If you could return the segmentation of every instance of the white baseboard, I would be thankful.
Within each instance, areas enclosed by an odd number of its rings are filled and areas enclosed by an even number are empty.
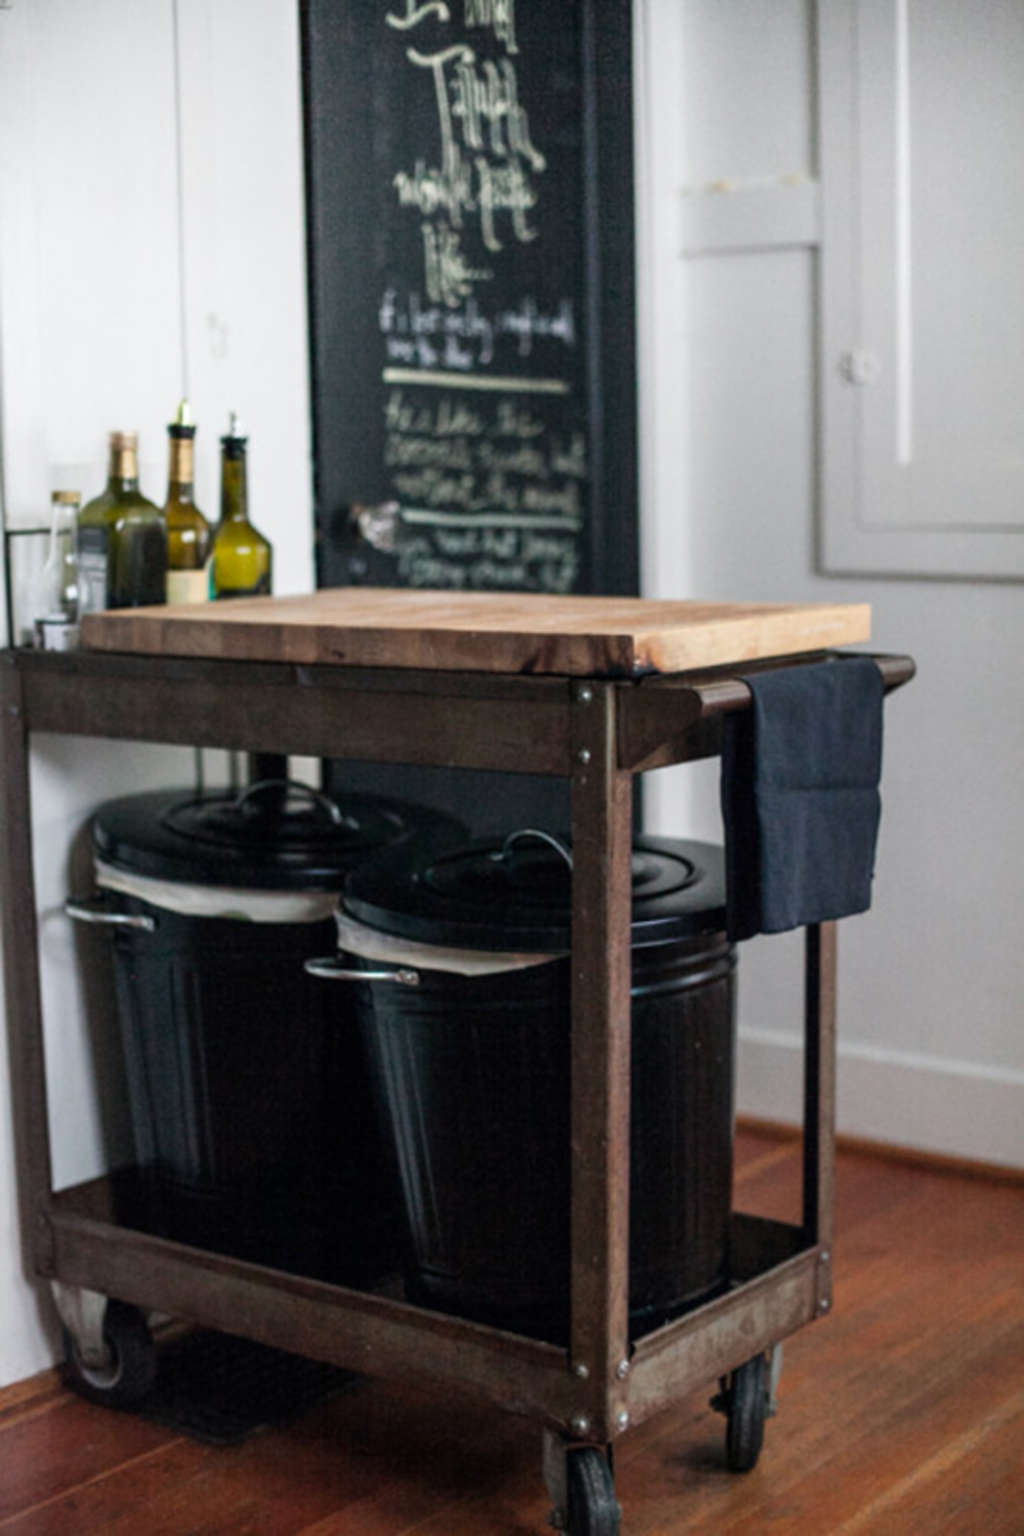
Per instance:
[[[840,1043],[838,1055],[837,1125],[839,1132],[897,1146],[1024,1169],[1024,1072],[889,1050],[854,1042]],[[798,1037],[775,1031],[746,1029],[740,1031],[737,1091],[737,1106],[740,1113],[780,1122],[799,1123],[802,1118],[802,1043]]]

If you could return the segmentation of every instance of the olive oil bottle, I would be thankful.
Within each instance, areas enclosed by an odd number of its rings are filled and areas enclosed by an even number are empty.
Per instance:
[[[247,482],[247,440],[236,414],[231,412],[228,434],[221,438],[221,517],[215,533],[210,573],[210,596],[217,599],[270,594],[272,585],[272,548],[270,542],[254,528],[248,519]]]
[[[164,603],[167,561],[167,532],[165,519],[160,509],[140,493],[138,481],[138,442],[136,433],[111,432],[109,473],[105,490],[83,507],[78,519],[79,612]]]
[[[175,422],[168,424],[169,450],[168,489],[164,508],[168,537],[168,556],[166,586],[167,603],[189,603],[206,601],[209,595],[209,564],[212,542],[212,531],[209,523],[194,501],[194,441],[196,429],[187,400],[181,400]]]

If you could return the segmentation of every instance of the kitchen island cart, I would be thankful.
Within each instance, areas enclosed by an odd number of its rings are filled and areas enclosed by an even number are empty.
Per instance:
[[[411,1374],[459,1384],[498,1408],[531,1416],[543,1430],[543,1465],[558,1522],[572,1532],[609,1536],[620,1528],[609,1451],[621,1434],[699,1385],[721,1381],[729,1460],[736,1469],[754,1464],[772,1393],[770,1358],[785,1337],[830,1309],[834,1136],[835,924],[815,924],[806,931],[804,1215],[795,1223],[731,1214],[731,1286],[725,1293],[634,1340],[628,1327],[630,884],[634,776],[650,769],[718,754],[724,714],[749,707],[745,674],[822,660],[834,649],[870,640],[865,606],[733,604],[340,589],[310,596],[92,614],[83,623],[83,649],[66,655],[13,650],[2,655],[2,878],[6,992],[12,1064],[19,1198],[28,1267],[51,1283],[80,1364],[114,1398],[148,1376],[145,1313],[166,1314],[370,1374]],[[125,1170],[55,1191],[51,1171],[31,834],[30,745],[40,732],[333,758],[563,776],[572,788],[571,1113],[570,1330],[567,1348],[418,1307],[383,1291],[351,1289],[157,1237],[118,1219]],[[908,657],[878,657],[887,688],[913,675]]]

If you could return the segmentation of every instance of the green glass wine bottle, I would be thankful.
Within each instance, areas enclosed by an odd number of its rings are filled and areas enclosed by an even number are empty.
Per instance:
[[[209,564],[212,542],[212,527],[194,502],[194,441],[196,429],[187,400],[181,400],[175,422],[168,424],[169,450],[168,487],[164,510],[168,534],[168,561],[166,585],[167,603],[190,603],[206,601],[209,596]]]
[[[221,437],[221,517],[215,533],[210,571],[210,596],[219,599],[270,594],[272,586],[272,548],[270,542],[252,526],[248,518],[247,481],[247,441],[236,414],[231,412],[227,436]]]
[[[114,432],[110,434],[109,474],[105,490],[83,507],[78,520],[80,612],[164,603],[167,561],[167,532],[165,519],[159,508],[141,494],[138,483],[138,442],[136,433]]]

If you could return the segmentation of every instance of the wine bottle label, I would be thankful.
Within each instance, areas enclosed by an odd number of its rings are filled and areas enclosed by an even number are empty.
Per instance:
[[[207,601],[209,594],[209,572],[207,568],[196,570],[168,570],[166,578],[166,600],[168,604],[189,604]]]
[[[79,626],[64,615],[57,616],[45,616],[35,621],[35,642],[38,648],[49,650],[64,651],[75,649],[78,644]]]
[[[216,600],[227,600],[270,595],[270,588],[265,582],[249,588],[238,588],[222,589],[216,593]]]
[[[109,554],[109,537],[105,527],[79,527],[78,547],[79,611],[83,613],[103,611],[107,606]]]
[[[216,558],[215,556],[211,584],[211,593],[218,600],[269,595],[271,591],[271,582],[269,574],[265,573],[255,584],[246,587],[240,586],[227,586],[219,585],[216,570]]]
[[[194,480],[194,442],[191,436],[171,434],[170,446],[169,483],[174,484],[191,486]]]

